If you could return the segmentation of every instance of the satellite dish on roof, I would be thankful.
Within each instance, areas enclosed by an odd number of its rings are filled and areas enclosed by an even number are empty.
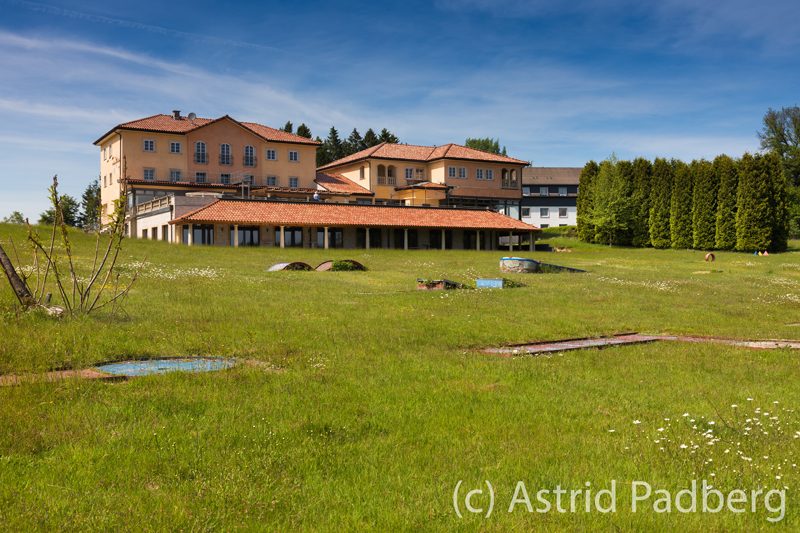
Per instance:
[[[188,120],[192,121],[196,119],[197,117],[195,113],[194,112],[190,112],[187,117],[188,119]]]

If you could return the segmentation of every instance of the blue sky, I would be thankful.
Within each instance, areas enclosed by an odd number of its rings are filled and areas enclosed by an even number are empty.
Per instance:
[[[797,105],[800,68],[800,1],[662,0],[658,3],[629,0],[572,0],[568,2],[481,0],[439,0],[432,2],[170,2],[39,2],[0,0],[0,218],[15,209],[34,219],[46,206],[46,188],[53,173],[59,174],[65,192],[78,196],[99,170],[98,150],[91,143],[117,123],[174,109],[214,118],[223,114],[280,127],[287,120],[307,124],[323,138],[332,124],[345,136],[353,129],[389,127],[405,142],[419,144],[462,143],[467,136],[498,136],[511,154],[540,166],[575,166],[616,153],[620,158],[665,156],[688,159],[758,150],[756,133],[767,108]]]

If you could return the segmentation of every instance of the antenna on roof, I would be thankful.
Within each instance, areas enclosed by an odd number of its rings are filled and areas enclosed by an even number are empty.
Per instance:
[[[197,116],[194,112],[190,112],[187,117],[188,119],[188,120],[192,121],[196,119],[197,117]]]

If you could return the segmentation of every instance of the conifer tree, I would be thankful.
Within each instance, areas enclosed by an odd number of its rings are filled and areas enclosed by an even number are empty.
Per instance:
[[[737,194],[736,233],[737,238],[736,249],[740,251],[756,251],[765,250],[770,247],[773,229],[772,225],[773,215],[771,203],[771,184],[770,171],[762,156],[745,153],[739,164],[739,180]]]
[[[378,138],[373,129],[371,128],[366,131],[364,136],[363,141],[365,148],[367,148],[375,146],[381,142]]]
[[[595,229],[594,242],[612,245],[623,245],[630,244],[631,229],[633,216],[633,206],[631,202],[630,192],[632,179],[632,164],[627,161],[617,161],[615,155],[601,163],[593,188],[593,202],[591,222]]]
[[[579,178],[579,193],[576,200],[577,208],[577,233],[579,238],[586,242],[593,242],[595,233],[594,227],[591,220],[592,216],[593,182],[599,171],[599,165],[593,161],[588,161],[584,167]]]
[[[651,245],[656,248],[667,248],[671,245],[670,224],[670,206],[672,190],[673,172],[673,164],[662,158],[656,158],[653,164],[652,171],[650,198],[649,229]]]
[[[775,252],[783,252],[788,248],[789,226],[789,214],[787,206],[788,196],[787,198],[788,181],[780,158],[775,152],[766,154],[762,159],[770,179],[770,199],[772,216],[770,245],[769,250]]]
[[[672,192],[670,204],[670,224],[671,246],[675,248],[684,249],[692,247],[692,194],[693,186],[691,169],[686,163],[678,161],[674,163],[675,168]]]
[[[360,151],[366,148],[363,139],[360,134],[356,128],[354,128],[348,138],[345,144],[345,155],[349,155]]]
[[[299,136],[304,137],[310,139],[312,138],[312,134],[310,128],[304,123],[302,123],[298,126],[296,134]]]
[[[281,129],[285,132],[289,133],[293,133],[293,124],[291,121],[287,121],[283,128]]]
[[[738,175],[735,161],[725,155],[721,155],[714,159],[713,167],[715,179],[718,184],[715,236],[715,248],[723,250],[733,250],[736,245],[736,218]]]
[[[718,184],[712,163],[705,160],[692,162],[691,169],[693,177],[692,222],[692,233],[693,237],[692,248],[711,251],[715,246]]]
[[[631,200],[634,209],[631,234],[631,244],[634,246],[650,246],[650,183],[652,170],[652,166],[648,160],[638,156],[633,162],[633,191],[631,194]]]
[[[396,143],[400,142],[398,137],[391,132],[385,128],[383,128],[378,136],[379,142]]]

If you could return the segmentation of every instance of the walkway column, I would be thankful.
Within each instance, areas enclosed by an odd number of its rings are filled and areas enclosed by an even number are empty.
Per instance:
[[[408,230],[406,227],[404,230],[404,250],[408,250]]]
[[[193,233],[193,224],[189,224],[188,229],[188,245],[191,246],[194,244]]]
[[[480,238],[481,238],[481,234],[480,230],[476,230],[476,250],[479,251],[480,251],[481,247]]]
[[[508,247],[510,252],[513,251],[513,232],[509,232],[509,238]]]
[[[530,242],[529,243],[529,251],[533,252],[535,248],[535,236],[534,232],[530,232],[529,235]]]
[[[368,227],[366,228],[365,229],[365,247],[366,249],[370,249],[370,228]]]
[[[324,249],[328,250],[329,246],[329,229],[328,227],[324,227]]]
[[[239,247],[239,242],[238,225],[234,225],[234,247]]]
[[[280,226],[280,248],[285,248],[285,226]]]
[[[441,231],[441,250],[446,250],[446,231],[447,230],[443,229]]]

